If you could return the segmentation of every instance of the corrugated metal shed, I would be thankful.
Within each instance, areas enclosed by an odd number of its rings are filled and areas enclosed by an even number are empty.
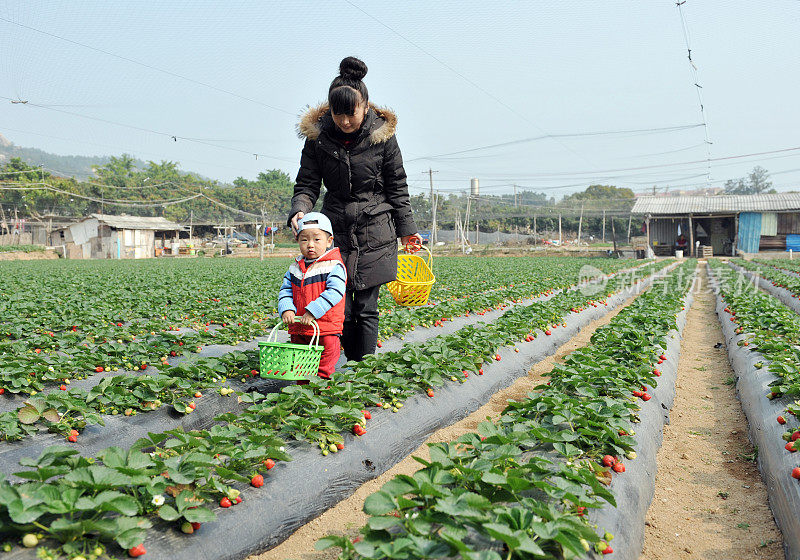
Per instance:
[[[718,213],[761,212],[770,212],[800,210],[800,193],[780,193],[778,194],[737,195],[695,196],[666,197],[646,196],[638,197],[632,210],[634,214],[669,215],[707,214]]]
[[[96,219],[101,223],[117,229],[170,231],[183,231],[185,227],[161,217],[118,216],[116,215],[92,214],[91,216]]]

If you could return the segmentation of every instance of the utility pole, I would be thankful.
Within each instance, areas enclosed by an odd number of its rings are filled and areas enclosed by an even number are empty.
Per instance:
[[[632,212],[629,216],[629,220],[627,234],[627,242],[630,243],[631,235],[631,234],[632,214]]]
[[[538,215],[534,214],[533,219],[533,229],[534,243],[536,242],[537,238],[537,216]]]
[[[577,239],[577,243],[579,246],[580,242],[582,229],[582,222],[584,207],[582,203],[579,221],[578,235]]]
[[[605,243],[606,220],[606,211],[604,208],[603,213],[602,234],[602,242]],[[613,217],[612,219],[612,228],[613,226]]]
[[[189,244],[192,244],[193,230],[193,210],[191,210],[190,213],[190,223],[189,240]]]
[[[517,189],[517,185],[514,184],[513,186],[514,196],[514,207],[517,208],[518,206]]]
[[[562,215],[563,214],[559,213],[559,246],[563,245],[562,244]]]
[[[429,176],[430,186],[430,194],[431,214],[432,218],[431,225],[431,244],[435,243],[436,217],[436,204],[434,192],[433,173],[439,172],[429,168],[428,172]]]
[[[432,223],[431,242],[431,246],[435,245],[438,240],[437,231],[437,220],[438,202],[439,194],[437,190],[433,196],[433,202]]]
[[[264,257],[264,237],[265,237],[263,229],[266,225],[264,208],[262,205],[261,210],[261,228],[258,233],[260,238],[260,260],[263,261]]]

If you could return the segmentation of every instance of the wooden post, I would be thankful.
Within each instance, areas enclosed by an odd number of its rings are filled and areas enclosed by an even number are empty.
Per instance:
[[[533,219],[533,231],[534,243],[536,243],[537,237],[537,216],[538,215],[534,214]]]
[[[629,216],[629,220],[627,234],[627,242],[630,243],[631,235],[631,234],[632,214],[632,212]]]
[[[693,257],[696,256],[694,240],[693,214],[690,213],[689,216],[690,241],[690,245],[689,256]]]
[[[563,214],[559,213],[559,246],[563,245],[562,244],[562,215]]]
[[[603,212],[602,225],[602,242],[605,243],[605,239],[606,239],[605,235],[606,227],[606,211],[604,208]],[[613,227],[613,217],[612,219],[612,229]]]
[[[577,243],[579,246],[580,242],[582,229],[582,222],[584,206],[582,203],[579,221],[578,235],[577,239]]]
[[[647,237],[647,245],[649,249],[651,244],[650,225],[650,215],[647,215],[645,222]]]
[[[613,250],[615,254],[617,251],[617,246],[615,228],[615,221],[613,215],[611,219],[612,241],[613,239]]]
[[[193,211],[194,210],[190,211],[190,219],[189,240],[189,245],[194,244],[192,243],[193,231]]]
[[[260,261],[263,261],[264,257],[264,230],[258,230],[258,234],[260,238],[260,244],[259,242],[260,249],[259,254],[260,252]],[[261,223],[262,221],[261,228],[266,227],[265,214],[263,206],[262,205],[261,212]]]

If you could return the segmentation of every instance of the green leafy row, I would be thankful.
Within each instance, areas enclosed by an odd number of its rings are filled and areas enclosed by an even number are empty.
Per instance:
[[[412,475],[398,475],[365,500],[364,511],[372,517],[356,539],[333,535],[319,540],[316,548],[341,547],[340,559],[383,558],[402,559],[459,557],[472,560],[494,560],[518,558],[563,559],[583,557],[594,544],[596,551],[612,552],[609,533],[600,538],[585,519],[585,509],[617,504],[605,485],[610,483],[612,472],[597,461],[604,453],[621,465],[616,454],[635,458],[632,424],[638,421],[639,400],[630,396],[645,384],[655,386],[662,353],[690,285],[696,261],[688,261],[594,333],[590,345],[569,355],[564,363],[555,367],[547,384],[538,386],[524,401],[510,403],[497,421],[480,423],[477,433],[467,434],[455,442],[430,444],[430,461],[415,458],[425,467]]]
[[[493,325],[465,327],[458,332],[400,352],[369,357],[339,376],[333,384],[318,379],[305,386],[291,386],[266,398],[258,394],[238,396],[252,405],[242,414],[224,414],[215,419],[220,423],[207,430],[192,431],[172,430],[140,440],[128,452],[114,447],[97,455],[102,464],[78,455],[75,450],[56,446],[49,448],[37,459],[23,463],[31,469],[16,474],[33,481],[19,485],[0,479],[0,538],[13,538],[36,531],[58,544],[60,552],[71,556],[101,542],[116,541],[124,549],[141,543],[154,515],[169,522],[212,517],[202,505],[222,496],[224,501],[240,495],[228,484],[247,481],[258,472],[270,469],[269,461],[290,459],[281,446],[280,435],[327,445],[325,454],[343,444],[342,431],[366,426],[367,406],[380,403],[384,408],[400,409],[407,395],[446,383],[448,373],[460,372],[462,367],[473,372],[502,345],[515,343],[539,328],[558,323],[569,312],[598,299],[573,290],[523,308],[514,308]],[[623,278],[613,278],[601,293],[606,295],[624,287]],[[638,271],[642,278],[667,264],[651,264]],[[54,495],[65,496],[64,500],[52,501]]]

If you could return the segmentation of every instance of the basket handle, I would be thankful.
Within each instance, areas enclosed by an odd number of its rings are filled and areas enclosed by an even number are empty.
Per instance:
[[[409,241],[404,247],[405,251],[410,254],[414,254],[418,252],[423,249],[428,253],[427,260],[428,267],[432,269],[432,261],[433,257],[431,252],[429,248],[415,241]]]
[[[313,319],[311,325],[314,329],[314,334],[311,339],[309,343],[309,347],[317,345],[319,340],[320,335],[320,331],[317,322]],[[277,330],[283,323],[281,321],[276,324],[271,331],[266,342],[276,342]],[[295,316],[294,321],[296,323],[300,322],[299,318]]]

